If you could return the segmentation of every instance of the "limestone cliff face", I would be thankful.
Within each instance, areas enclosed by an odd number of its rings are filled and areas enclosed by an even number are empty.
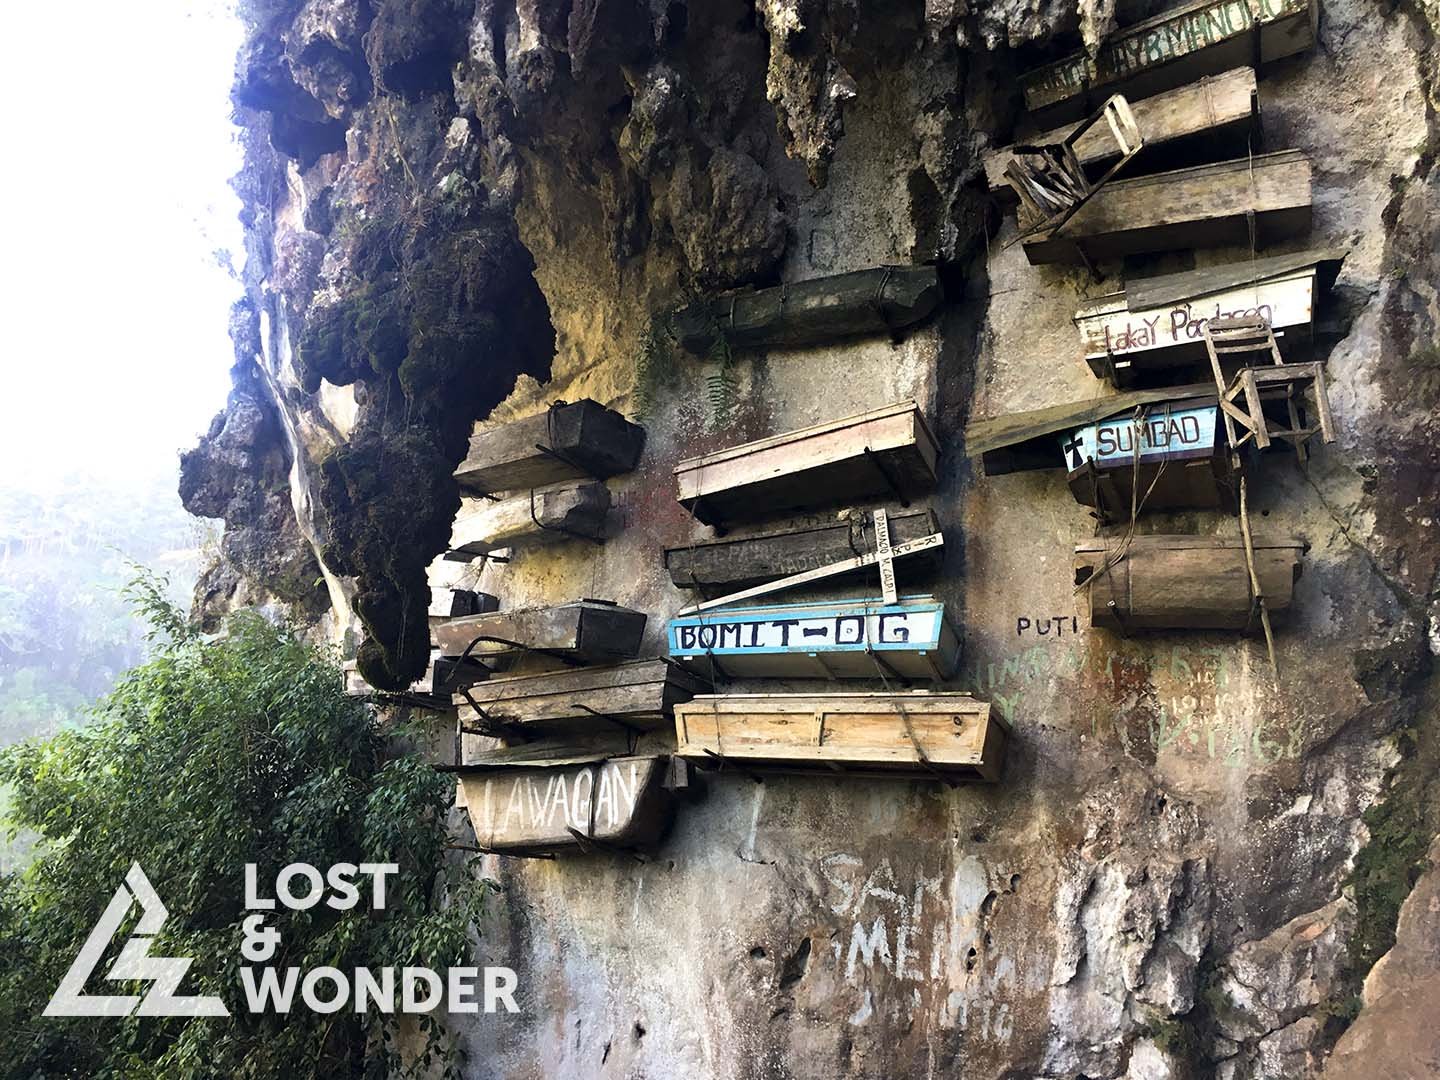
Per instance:
[[[461,498],[450,476],[472,429],[587,396],[642,418],[649,436],[639,471],[611,482],[624,530],[602,547],[563,543],[469,574],[508,607],[598,595],[649,612],[648,653],[683,599],[661,571],[661,549],[705,532],[674,504],[670,470],[682,457],[914,396],[933,419],[946,453],[935,508],[948,534],[940,592],[964,630],[963,687],[994,703],[1017,736],[1003,783],[988,789],[860,780],[718,777],[645,865],[594,855],[550,862],[497,861],[490,871],[506,884],[482,951],[520,971],[524,1016],[463,1027],[475,1076],[1292,1077],[1352,1074],[1358,1054],[1394,1035],[1397,1076],[1434,1071],[1412,994],[1440,969],[1424,945],[1424,912],[1406,907],[1400,949],[1358,993],[1437,834],[1433,657],[1440,648],[1440,547],[1434,536],[1440,484],[1440,168],[1433,4],[1322,0],[1319,47],[1263,71],[1265,145],[1303,149],[1315,163],[1315,230],[1305,245],[1351,248],[1333,301],[1328,369],[1340,439],[1301,468],[1272,454],[1258,476],[1254,513],[1311,544],[1273,686],[1260,645],[1223,634],[1165,634],[1129,639],[1045,621],[1076,610],[1068,553],[1094,526],[1058,479],[977,477],[962,453],[966,419],[1095,396],[1070,320],[1078,300],[1115,284],[1027,263],[979,179],[979,153],[1007,141],[1018,105],[1016,73],[1161,5],[919,2],[888,8],[839,0],[688,3],[633,0],[251,0],[235,96],[246,134],[247,303],[236,313],[236,393],[184,467],[182,491],[193,512],[226,518],[225,561],[206,578],[208,606],[276,599],[299,605],[354,651],[373,685],[404,686],[424,662],[426,568],[443,548]],[[656,317],[706,289],[801,279],[883,263],[937,260],[948,290],[941,315],[905,338],[697,359],[667,347]],[[1178,531],[1233,531],[1233,520],[1195,513],[1169,520]]]

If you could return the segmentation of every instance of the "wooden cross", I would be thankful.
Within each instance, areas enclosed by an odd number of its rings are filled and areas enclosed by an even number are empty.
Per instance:
[[[879,538],[883,535],[888,554],[893,589],[893,563],[896,559],[944,546],[943,534],[936,533],[893,547],[889,546],[888,523],[883,529],[877,528],[877,551],[799,573],[718,598],[681,609],[677,615],[687,616],[830,577],[881,562],[881,555],[878,549]]]
[[[873,517],[876,543],[876,556],[880,574],[883,601],[886,605],[895,604],[898,600],[893,553],[888,526],[888,516],[885,508],[879,508],[874,511]]]

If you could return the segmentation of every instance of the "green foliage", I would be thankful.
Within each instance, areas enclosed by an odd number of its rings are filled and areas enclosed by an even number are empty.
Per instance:
[[[364,708],[344,694],[339,666],[288,629],[247,611],[232,616],[222,637],[206,640],[190,628],[155,579],[139,581],[132,594],[152,637],[153,658],[125,674],[89,723],[0,753],[0,781],[12,785],[12,823],[41,835],[38,858],[23,875],[0,877],[0,1074],[15,1077],[320,1077],[389,1075],[400,1066],[398,1021],[377,1012],[313,1014],[298,1001],[285,1016],[250,1014],[239,978],[244,865],[256,862],[259,882],[274,882],[278,869],[298,860],[324,869],[337,862],[395,862],[401,870],[388,880],[385,909],[274,911],[266,919],[281,935],[276,968],[422,966],[438,969],[472,961],[468,937],[487,887],[444,856],[450,784],[415,756],[387,757],[382,734]],[[180,992],[219,995],[230,1010],[230,1018],[45,1019],[40,1013],[132,861],[141,863],[171,913],[152,954],[195,958]],[[453,1073],[453,1048],[439,1024],[425,1017],[417,1070],[442,1063]],[[95,978],[91,992],[144,992]]]
[[[649,419],[657,402],[659,393],[673,378],[675,371],[675,350],[665,315],[655,312],[641,334],[635,363],[634,414],[641,421]]]
[[[706,377],[706,396],[709,409],[709,425],[711,431],[721,431],[730,427],[733,421],[737,383],[731,350],[725,337],[717,330],[715,340],[707,359],[718,368]]]
[[[1369,808],[1361,817],[1370,832],[1370,840],[1357,855],[1348,883],[1353,887],[1357,913],[1357,925],[1349,945],[1351,967],[1361,978],[1393,944],[1400,908],[1422,870],[1424,858],[1434,830],[1428,828],[1423,810],[1411,791],[1401,786],[1392,788],[1385,801]]]

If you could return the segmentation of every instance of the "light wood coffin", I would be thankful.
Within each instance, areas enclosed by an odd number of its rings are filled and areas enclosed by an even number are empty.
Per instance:
[[[867,514],[850,514],[846,519],[808,528],[692,543],[665,550],[665,565],[676,587],[715,591],[736,590],[842,562],[855,556],[873,553],[876,549],[873,518]],[[941,531],[931,511],[891,511],[888,518],[892,547],[919,539]],[[913,580],[937,570],[943,554],[939,548],[895,562],[897,573],[902,579]],[[837,581],[878,572],[871,565],[826,580]]]
[[[894,333],[926,318],[939,305],[942,290],[934,267],[896,266],[871,268],[764,289],[726,293],[691,305],[677,312],[672,321],[677,336],[687,351],[706,355],[722,339],[738,349],[770,346],[793,347],[862,334]]]
[[[1307,50],[1315,41],[1319,0],[1194,0],[1117,31],[1104,42],[1094,60],[1083,50],[1021,76],[1026,107],[1049,123],[1081,118],[1109,94],[1119,92],[1138,99],[1243,65],[1261,64]]]
[[[1203,152],[1213,160],[1248,150],[1247,138],[1257,129],[1256,80],[1253,68],[1240,67],[1149,98],[1128,101],[1137,125],[1145,140],[1145,151],[1126,169],[1126,175],[1136,175],[1157,159],[1172,165],[1197,162]],[[1075,145],[1076,156],[1088,168],[1105,166],[1121,155],[1119,145],[1104,126],[1098,125],[1085,133]],[[1013,146],[988,153],[983,161],[990,190],[1011,201],[1015,194],[1004,173],[1013,153]],[[1067,124],[1019,141],[1029,145],[1058,144],[1072,132],[1075,124]]]
[[[584,661],[614,661],[636,657],[647,620],[646,615],[605,601],[585,600],[568,604],[483,614],[449,621],[432,629],[436,644],[448,655],[468,654],[482,658],[531,651]]]
[[[541,414],[518,420],[472,436],[467,458],[454,472],[463,490],[474,492],[490,492],[538,487],[567,480],[587,478],[602,479],[634,470],[644,446],[645,430],[590,398],[572,403],[557,402]]]
[[[465,561],[506,548],[536,545],[570,539],[603,540],[611,502],[609,491],[602,482],[590,481],[535,489],[497,502],[478,499],[474,505],[462,509],[452,529],[451,547],[444,557],[454,561]]]
[[[919,692],[909,693],[704,695],[676,708],[677,755],[714,766],[733,759],[742,765],[801,771],[825,769],[912,776],[933,776],[932,770],[955,779],[998,780],[1002,769],[1008,730],[999,717],[992,717],[989,705],[961,693]]]
[[[1313,251],[1218,266],[1133,283],[1128,289],[1083,303],[1075,317],[1086,362],[1097,377],[1107,377],[1118,386],[1129,386],[1145,374],[1181,367],[1209,370],[1202,330],[1206,322],[1216,317],[1263,316],[1270,324],[1286,360],[1310,357],[1317,292],[1333,282],[1345,253],[1341,251]]]
[[[659,839],[673,812],[673,795],[665,786],[670,760],[663,756],[637,756],[539,765],[465,766],[456,771],[479,847],[489,851],[538,854],[587,847],[635,849],[650,846]]]
[[[603,667],[574,668],[537,674],[492,679],[471,689],[469,697],[457,694],[454,700],[461,722],[479,727],[494,726],[499,732],[542,733],[568,729],[606,731],[619,728],[617,720],[630,728],[649,729],[665,724],[677,703],[708,687],[697,676],[661,659],[636,661]],[[477,714],[470,700],[486,712],[489,721]]]
[[[1164,535],[1134,536],[1127,546],[1121,538],[1098,538],[1076,544],[1074,565],[1076,585],[1089,582],[1082,591],[1088,594],[1092,625],[1120,632],[1174,629],[1260,631],[1260,621],[1253,601],[1243,539]],[[1255,537],[1254,552],[1257,575],[1272,622],[1283,622],[1289,613],[1294,583],[1301,574],[1304,545],[1301,540]]]
[[[727,677],[945,679],[952,675],[958,662],[959,640],[941,602],[929,597],[905,598],[891,605],[877,599],[727,608],[672,619],[666,632],[669,654],[703,676]]]
[[[807,510],[892,494],[903,500],[931,491],[936,483],[937,443],[916,402],[906,401],[869,412],[801,429],[681,462],[675,469],[678,501],[700,521],[713,526],[787,512]]]
[[[1054,235],[1041,233],[1022,243],[1031,264],[1072,263],[1150,252],[1249,244],[1251,215],[1258,247],[1308,231],[1311,223],[1311,166],[1304,154],[1294,149],[1115,181],[1104,186]]]

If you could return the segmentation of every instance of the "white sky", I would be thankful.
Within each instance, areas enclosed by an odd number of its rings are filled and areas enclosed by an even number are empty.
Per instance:
[[[178,450],[189,447],[224,402],[232,353],[227,335],[228,309],[241,290],[213,258],[216,249],[232,250],[240,266],[239,204],[227,184],[241,163],[227,99],[241,30],[224,0],[70,0],[9,6],[0,40],[0,215],[0,486],[41,482],[49,476],[82,470],[117,486],[126,476],[175,470]]]

